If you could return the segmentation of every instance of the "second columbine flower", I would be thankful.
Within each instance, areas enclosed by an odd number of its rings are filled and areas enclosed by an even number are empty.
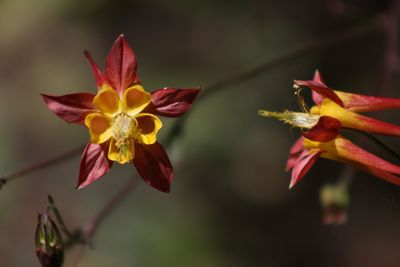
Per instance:
[[[268,117],[274,117],[291,125],[302,129],[302,136],[293,146],[290,151],[286,169],[293,170],[289,187],[293,187],[310,169],[319,157],[325,158],[351,164],[386,181],[400,185],[400,178],[396,175],[400,173],[400,167],[390,163],[364,150],[340,135],[340,129],[346,128],[366,132],[388,135],[400,136],[400,126],[395,125],[362,115],[355,112],[373,111],[394,108],[400,108],[400,99],[377,97],[347,93],[330,89],[323,81],[317,70],[313,80],[301,81],[295,79],[295,87],[298,100],[303,112],[273,112],[262,110],[258,114]],[[309,87],[312,91],[312,95],[315,105],[309,110],[300,94],[301,87]]]

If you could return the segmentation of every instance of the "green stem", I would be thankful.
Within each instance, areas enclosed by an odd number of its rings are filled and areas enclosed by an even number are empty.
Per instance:
[[[48,211],[50,211],[51,210],[55,216],[57,223],[60,228],[60,229],[65,235],[68,239],[70,239],[74,236],[73,235],[68,229],[65,224],[63,219],[62,218],[61,214],[55,204],[53,199],[49,194],[48,196],[48,200],[49,204],[48,207]]]

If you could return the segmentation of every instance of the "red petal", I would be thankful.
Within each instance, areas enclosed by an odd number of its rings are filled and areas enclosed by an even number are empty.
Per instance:
[[[299,181],[301,180],[314,164],[321,153],[324,153],[321,151],[317,151],[319,152],[312,153],[302,158],[293,166],[292,174],[290,183],[289,188],[290,189]]]
[[[304,141],[304,137],[300,137],[294,144],[290,149],[287,163],[286,167],[286,171],[290,170],[294,166],[301,156],[301,154],[305,151],[306,151],[303,146]]]
[[[318,105],[320,105],[321,104],[323,100],[323,96],[322,96],[316,92],[317,91],[312,90],[312,98],[314,102]],[[320,83],[326,86],[318,70],[317,69],[314,75],[313,81],[319,83]]]
[[[400,108],[400,98],[394,98],[378,97],[356,94],[349,93],[338,91],[334,92],[340,97],[344,104],[345,108],[351,111],[356,112],[375,111],[389,109],[396,109]]]
[[[91,66],[93,74],[95,78],[97,88],[100,89],[104,82],[108,81],[107,80],[105,76],[98,66],[95,62],[92,56],[91,56],[90,52],[86,51],[84,51],[84,54],[85,56],[88,60]]]
[[[333,140],[339,133],[338,129],[343,126],[339,120],[328,116],[322,116],[319,120],[317,124],[308,131],[302,133],[303,136],[313,141],[326,142]]]
[[[171,164],[167,155],[162,146],[157,142],[151,145],[142,145],[135,142],[135,156],[133,162],[138,172],[143,179],[147,183],[151,186],[163,192],[169,192],[173,176],[173,170]]]
[[[325,83],[319,71],[320,70],[316,70],[314,74],[313,81],[318,82],[316,83],[320,83],[325,85]]]
[[[183,89],[165,88],[163,89],[159,89],[152,92],[152,100],[150,104],[146,108],[144,112],[152,113],[152,114],[170,117],[177,117],[182,115],[189,110],[193,102],[200,91],[200,89]]]
[[[122,96],[123,91],[131,85],[136,81],[136,71],[137,67],[136,58],[132,50],[129,45],[125,40],[122,34],[116,39],[107,57],[106,62],[106,67],[105,69],[106,75],[113,88]]]
[[[294,82],[299,86],[304,86],[308,87],[315,92],[320,95],[320,96],[313,94],[313,100],[317,103],[315,104],[320,104],[322,101],[320,97],[321,96],[324,98],[328,98],[335,102],[336,103],[341,106],[343,106],[343,102],[342,101],[334,91],[325,85],[322,81],[322,79],[318,71],[317,71],[315,75],[313,80],[309,80],[305,81],[301,80],[295,80]]]
[[[108,142],[101,145],[96,144],[88,143],[82,155],[80,165],[80,172],[78,182],[78,190],[90,184],[99,178],[103,176],[109,171],[111,167],[113,162],[108,159],[107,154]]]
[[[73,123],[83,124],[85,118],[87,114],[93,112],[95,108],[92,102],[95,95],[88,93],[75,93],[77,94],[72,94],[60,96],[52,96],[41,94],[49,109],[55,113],[58,116],[68,122]]]

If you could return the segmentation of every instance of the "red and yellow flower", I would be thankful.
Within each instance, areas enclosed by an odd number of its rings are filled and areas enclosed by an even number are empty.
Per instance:
[[[157,133],[162,127],[162,122],[157,116],[177,117],[182,115],[189,110],[200,89],[183,89],[165,88],[156,90],[150,93],[146,92],[139,81],[136,73],[137,67],[136,58],[132,50],[121,34],[114,43],[106,59],[104,74],[94,61],[89,52],[85,51],[85,55],[89,61],[95,78],[98,91],[96,95],[89,93],[78,93],[60,96],[42,95],[49,109],[61,118],[68,122],[84,125],[89,129],[90,141],[87,145],[81,158],[78,189],[88,185],[108,172],[114,161],[123,164],[133,162],[138,172],[145,181],[154,188],[165,192],[169,192],[173,174],[172,167],[167,155],[163,148],[157,141]]]
[[[293,112],[287,111],[279,113],[261,110],[258,114],[268,117],[274,117],[291,125],[303,129],[302,136],[293,146],[290,151],[286,169],[293,171],[289,188],[294,186],[309,170],[318,158],[321,157],[346,163],[351,164],[386,181],[400,185],[400,178],[395,175],[400,173],[400,167],[390,163],[366,151],[339,134],[340,128],[347,128],[367,132],[396,136],[400,136],[400,126],[388,123],[362,115],[355,112],[373,111],[394,108],[400,108],[400,99],[368,96],[332,90],[324,84],[318,70],[313,80],[303,81],[295,80],[295,87],[298,94],[300,86],[310,87],[315,105],[309,111],[305,106],[301,97],[299,99],[304,112]]]

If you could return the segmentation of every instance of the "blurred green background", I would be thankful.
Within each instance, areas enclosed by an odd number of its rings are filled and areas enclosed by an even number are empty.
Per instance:
[[[360,172],[351,187],[351,203],[348,223],[342,226],[324,226],[318,196],[320,187],[324,182],[337,180],[343,167],[339,163],[319,160],[308,175],[292,191],[288,190],[290,174],[284,172],[288,149],[300,132],[280,123],[257,116],[257,109],[262,108],[271,110],[298,109],[292,86],[293,79],[309,79],[318,67],[330,87],[367,94],[375,92],[381,78],[385,43],[382,32],[376,31],[332,48],[306,54],[253,79],[224,89],[195,105],[187,122],[185,135],[175,142],[168,152],[176,171],[171,194],[163,194],[145,185],[139,177],[134,191],[101,226],[94,239],[94,249],[86,251],[78,266],[116,267],[194,267],[323,266],[399,266],[400,222],[400,203],[399,188]],[[69,0],[0,0],[0,171],[4,173],[44,160],[87,142],[88,134],[86,128],[67,124],[48,111],[39,94],[44,93],[57,95],[84,91],[95,92],[95,83],[82,51],[89,49],[101,67],[115,38],[123,32],[137,55],[140,79],[148,91],[166,86],[181,88],[204,86],[284,53],[310,40],[316,40],[329,32],[345,29],[383,12],[390,7],[390,1],[343,1],[352,8],[340,8],[341,1],[239,1],[209,1],[157,0],[153,1]],[[45,209],[47,193],[53,196],[68,226],[74,228],[89,220],[126,181],[136,171],[132,165],[115,166],[104,178],[81,190],[75,190],[79,166],[79,156],[64,163],[11,182],[0,191],[0,267],[39,266],[34,253],[33,239],[37,213]],[[400,97],[397,75],[384,90],[386,96]],[[391,122],[400,123],[397,112],[376,114]],[[76,250],[67,253],[65,267],[73,266]],[[388,138],[394,149],[400,150],[398,138]],[[172,120],[167,120],[160,138],[167,133]]]

